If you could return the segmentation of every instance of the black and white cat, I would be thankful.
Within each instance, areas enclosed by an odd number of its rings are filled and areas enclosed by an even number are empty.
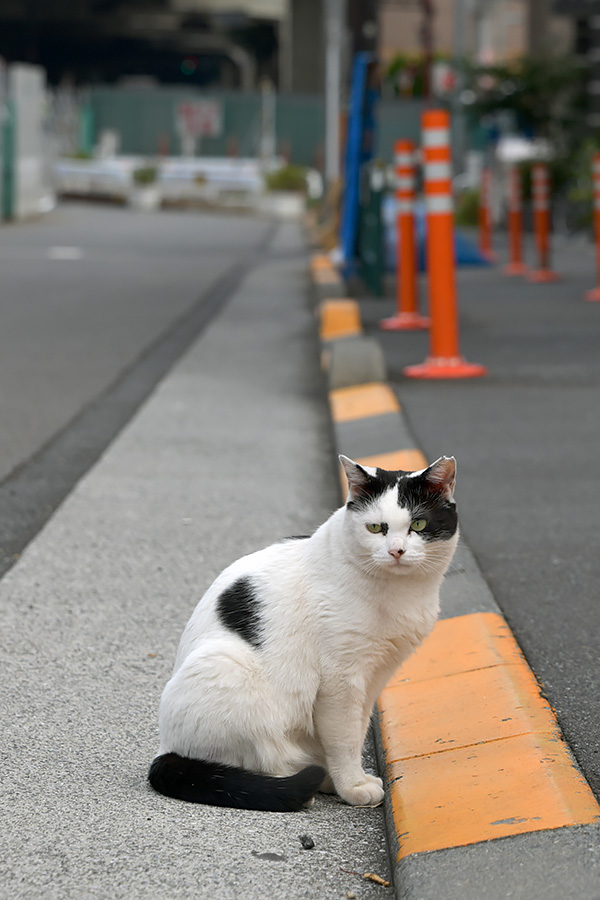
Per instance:
[[[160,749],[150,768],[149,782],[161,794],[193,802],[250,809],[295,810],[310,801],[317,790],[334,791],[351,805],[375,805],[383,799],[382,780],[363,771],[360,756],[374,702],[391,675],[432,629],[439,611],[439,589],[458,542],[458,526],[454,497],[455,459],[443,457],[419,472],[389,471],[362,466],[341,455],[349,486],[348,501],[308,538],[286,540],[239,559],[222,572],[200,600],[181,638],[172,678],[165,687],[159,708]]]

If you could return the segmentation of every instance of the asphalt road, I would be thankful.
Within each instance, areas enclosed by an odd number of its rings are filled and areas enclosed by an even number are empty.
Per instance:
[[[0,229],[0,263],[4,275],[0,303],[0,422],[0,575],[9,568],[81,476],[88,470],[172,365],[223,306],[264,251],[275,230],[271,224],[241,216],[185,214],[138,215],[124,208],[66,205],[40,221]]]
[[[66,204],[38,222],[0,227],[0,267],[2,274],[0,300],[0,481],[31,456],[103,391],[243,257],[258,246],[269,230],[269,223],[238,216],[215,216],[162,212],[159,216],[139,215],[126,208]]]
[[[600,303],[585,303],[583,293],[595,284],[595,263],[592,246],[584,240],[555,240],[554,267],[565,276],[559,284],[535,285],[502,276],[498,269],[460,269],[458,275],[462,354],[470,361],[488,366],[488,377],[466,381],[416,381],[403,377],[403,366],[423,361],[429,350],[426,333],[387,333],[377,330],[378,319],[393,312],[393,300],[364,300],[362,310],[366,331],[376,331],[387,356],[389,376],[420,445],[430,459],[454,453],[458,461],[457,497],[463,532],[548,699],[557,712],[559,722],[594,792],[600,797],[600,707],[597,700],[600,677],[600,546],[599,534],[600,362]]]

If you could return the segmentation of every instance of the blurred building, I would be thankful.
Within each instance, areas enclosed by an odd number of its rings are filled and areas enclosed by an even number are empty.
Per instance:
[[[600,0],[555,0],[555,9],[571,19],[574,31],[573,50],[588,64],[589,76],[588,86],[589,92],[590,110],[588,116],[588,121],[590,128],[597,132],[600,128]]]
[[[562,10],[555,10],[550,0],[435,0],[428,2],[421,0],[380,0],[379,19],[379,57],[384,64],[390,62],[397,54],[416,55],[423,52],[429,22],[432,49],[435,55],[450,57],[456,55],[458,45],[464,54],[486,64],[517,58],[531,52],[540,52],[546,48],[556,52],[564,52],[571,48],[575,33],[575,26],[571,17]],[[566,7],[572,0],[565,0]],[[462,31],[457,35],[457,26]]]

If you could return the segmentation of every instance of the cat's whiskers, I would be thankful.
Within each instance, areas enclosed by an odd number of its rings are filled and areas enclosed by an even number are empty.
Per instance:
[[[436,574],[441,576],[444,574],[446,567],[446,563],[444,559],[428,558],[423,558],[416,561],[415,565],[422,574]]]
[[[386,567],[378,560],[370,558],[366,560],[364,565],[363,570],[366,574],[371,575],[373,574],[380,575],[384,572]]]

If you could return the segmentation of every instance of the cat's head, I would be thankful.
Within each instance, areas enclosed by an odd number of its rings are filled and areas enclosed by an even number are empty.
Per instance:
[[[356,561],[365,570],[399,575],[416,574],[443,574],[449,564],[458,539],[458,523],[454,495],[456,464],[454,457],[441,457],[425,469],[416,472],[392,471],[361,465],[344,456],[339,456],[348,480],[346,525],[356,553]]]

